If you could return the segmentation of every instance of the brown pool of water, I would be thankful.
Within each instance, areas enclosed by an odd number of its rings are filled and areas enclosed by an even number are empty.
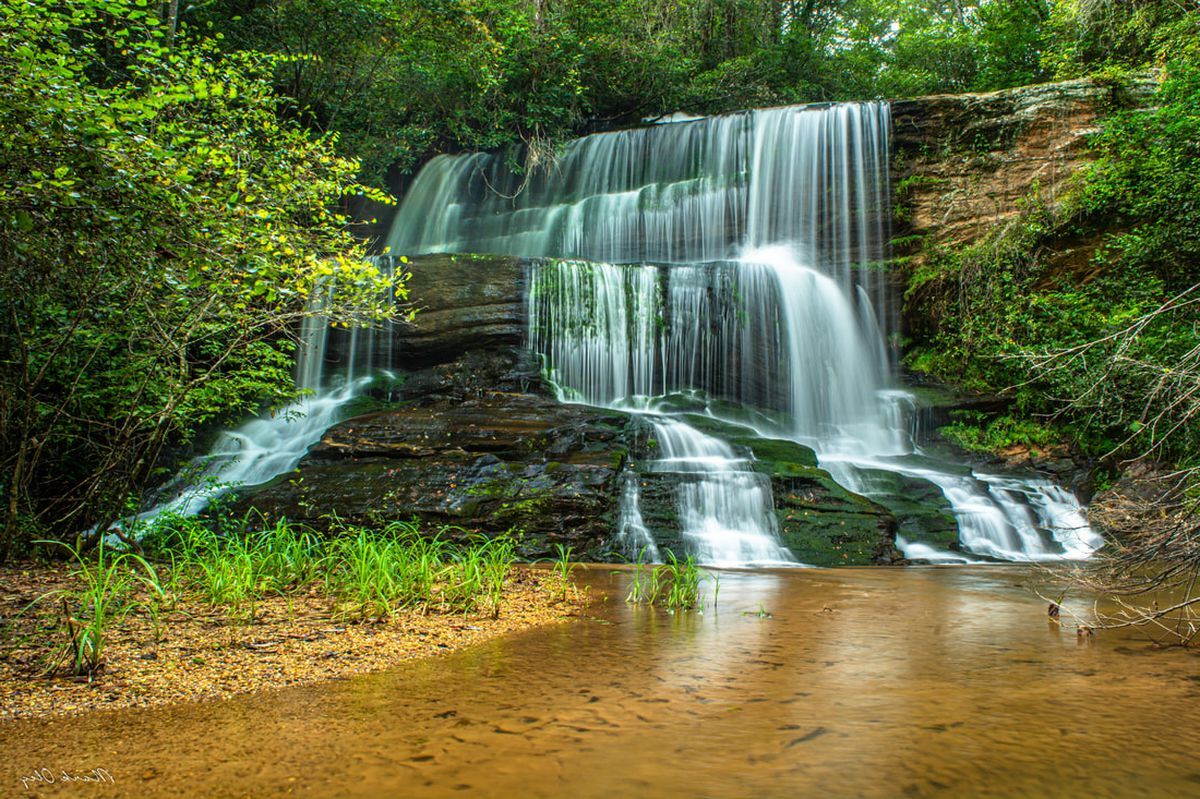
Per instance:
[[[595,598],[591,619],[546,628],[375,675],[218,702],[0,725],[0,796],[623,797],[995,796],[1066,797],[1200,796],[1200,661],[1190,650],[1153,648],[1135,632],[1107,632],[1081,643],[1073,626],[1053,626],[1030,586],[1047,584],[1045,575],[1019,567],[721,572],[717,611],[674,615],[624,603],[629,573],[594,567],[578,576]],[[89,776],[95,768],[103,783],[62,782],[62,776]]]

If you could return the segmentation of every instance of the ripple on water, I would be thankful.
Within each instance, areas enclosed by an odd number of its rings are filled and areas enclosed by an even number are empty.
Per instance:
[[[1028,796],[1101,797],[1195,795],[1200,776],[1194,765],[1200,730],[1180,720],[1200,718],[1196,658],[1190,651],[1150,649],[1132,634],[1106,634],[1081,647],[1072,630],[1046,626],[1044,602],[1013,582],[1043,579],[1029,571],[944,570],[742,571],[723,574],[718,612],[674,617],[624,604],[626,575],[606,569],[579,573],[598,599],[592,611],[605,625],[585,621],[548,628],[382,674],[222,702],[0,725],[0,786],[19,785],[19,772],[47,766],[80,770],[103,766],[118,780],[113,786],[71,786],[71,795],[414,796],[479,795],[541,797],[681,796]]]

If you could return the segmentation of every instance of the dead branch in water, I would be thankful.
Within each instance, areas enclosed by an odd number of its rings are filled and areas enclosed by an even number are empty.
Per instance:
[[[1111,630],[1138,627],[1149,627],[1160,632],[1163,636],[1155,639],[1155,643],[1188,646],[1200,630],[1200,614],[1194,608],[1200,604],[1200,596],[1190,595],[1185,600],[1164,608],[1158,608],[1156,604],[1146,607],[1131,604],[1118,597],[1111,597],[1121,608],[1117,613],[1110,614],[1100,611],[1098,602],[1093,604],[1092,615],[1088,618],[1059,605],[1057,600],[1035,591],[1036,595],[1057,610],[1057,615],[1052,613],[1051,617],[1060,623],[1061,614],[1065,614],[1076,622],[1078,630],[1085,631],[1090,635],[1093,630]]]
[[[1067,580],[1078,590],[1101,595],[1117,609],[1104,611],[1098,600],[1087,618],[1064,607],[1059,612],[1068,615],[1084,629],[1105,630],[1142,627],[1155,633],[1155,643],[1189,645],[1200,635],[1200,510],[1189,489],[1197,475],[1195,470],[1142,474],[1095,501],[1091,516],[1108,534],[1109,544],[1093,564],[1073,571]],[[1058,601],[1036,592],[1038,596],[1054,604]],[[1160,606],[1160,597],[1166,597],[1167,604]]]

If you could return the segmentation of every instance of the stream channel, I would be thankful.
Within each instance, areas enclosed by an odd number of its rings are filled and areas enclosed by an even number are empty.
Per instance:
[[[1080,639],[1067,611],[1085,613],[1092,604],[1082,597],[1065,602],[1062,626],[1050,622],[1034,589],[1053,590],[1053,575],[1034,566],[720,570],[717,608],[675,615],[625,602],[631,572],[600,564],[575,572],[591,603],[581,617],[458,652],[343,681],[286,689],[229,700],[0,724],[0,796],[104,796],[591,797],[948,796],[1115,797],[1200,795],[1200,660],[1187,649],[1155,649],[1142,631],[1120,630]],[[114,777],[111,785],[59,784],[22,788],[21,778],[43,768],[81,772],[101,767]]]

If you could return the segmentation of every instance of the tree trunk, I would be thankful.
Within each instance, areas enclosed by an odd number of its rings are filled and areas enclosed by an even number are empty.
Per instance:
[[[167,46],[169,47],[173,45],[178,26],[179,8],[179,0],[167,0],[164,23],[165,22],[167,26]]]
[[[25,478],[24,473],[29,445],[28,440],[23,437],[18,450],[16,463],[11,478],[9,489],[9,501],[6,510],[3,532],[0,536],[0,564],[6,562],[18,535],[21,485]]]

